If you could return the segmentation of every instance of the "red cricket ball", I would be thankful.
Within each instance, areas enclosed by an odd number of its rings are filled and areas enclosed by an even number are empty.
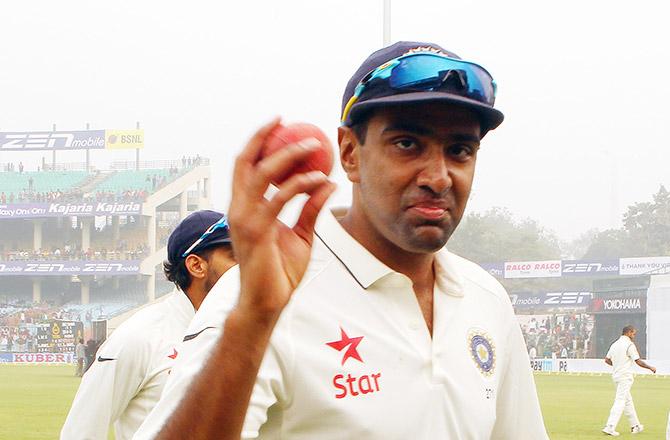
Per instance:
[[[319,140],[321,144],[319,148],[311,152],[305,159],[298,162],[288,171],[283,175],[273,181],[277,186],[296,173],[306,173],[312,171],[320,171],[329,176],[333,166],[333,147],[330,141],[323,131],[313,124],[305,123],[295,123],[287,125],[278,125],[269,135],[265,145],[261,153],[261,159],[270,155],[287,146],[308,138],[315,138]]]

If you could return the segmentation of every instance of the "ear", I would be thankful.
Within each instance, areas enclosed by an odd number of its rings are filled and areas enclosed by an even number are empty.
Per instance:
[[[185,265],[191,277],[195,279],[203,279],[207,276],[208,265],[207,261],[199,256],[194,254],[189,254],[185,261]]]
[[[338,128],[339,154],[342,167],[351,183],[356,183],[359,181],[360,145],[356,135],[350,127],[342,126]]]

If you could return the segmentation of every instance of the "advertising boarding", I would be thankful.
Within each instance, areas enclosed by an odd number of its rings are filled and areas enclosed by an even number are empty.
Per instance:
[[[639,296],[635,297],[615,298],[597,298],[592,300],[591,307],[591,312],[596,313],[641,313],[646,312],[646,296]]]
[[[66,150],[117,149],[139,149],[144,147],[144,130],[139,129],[135,130],[83,130],[61,131],[7,132],[0,132],[0,151],[43,151]]]
[[[662,256],[660,257],[647,257],[625,258],[620,258],[620,275],[639,275],[646,274],[653,271],[665,268],[670,267],[670,256]]]
[[[481,263],[480,266],[481,267],[492,276],[502,278],[504,275],[504,263]]]
[[[618,260],[563,260],[562,265],[562,276],[567,276],[571,277],[576,276],[596,276],[619,275],[619,271],[620,269]]]
[[[587,310],[591,305],[593,295],[591,292],[577,291],[558,291],[556,292],[546,292],[532,293],[528,292],[514,293],[510,295],[510,299],[514,308],[519,312],[523,311],[548,310],[552,309]]]
[[[0,219],[42,218],[49,217],[58,217],[75,216],[79,217],[102,216],[133,215],[137,215],[141,213],[142,204],[139,202],[78,202],[62,203],[38,203],[0,204]]]
[[[15,276],[19,275],[32,276],[38,275],[43,276],[82,275],[104,275],[137,274],[140,270],[140,260],[99,260],[91,261],[70,260],[66,261],[10,261],[0,262],[0,276]]]
[[[511,262],[506,262],[504,266],[504,278],[510,279],[527,278],[538,278],[561,277],[562,269],[562,264],[561,260],[545,260],[543,261],[533,261]]]

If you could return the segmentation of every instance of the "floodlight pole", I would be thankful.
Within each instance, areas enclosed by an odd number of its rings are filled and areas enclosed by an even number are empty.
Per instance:
[[[90,148],[86,148],[85,152],[86,152],[86,166],[85,170],[87,174],[88,173],[90,172]],[[89,131],[90,129],[90,124],[88,123],[86,123],[86,130]]]
[[[390,45],[391,41],[391,0],[383,0],[383,47]]]
[[[56,150],[55,147],[52,151],[52,167],[51,171],[55,171],[56,167]],[[56,130],[56,124],[52,124],[52,131],[55,132]]]
[[[140,168],[140,149],[138,148],[136,148],[136,170],[139,170]],[[138,120],[136,123],[136,129],[139,130],[140,128],[140,123]]]

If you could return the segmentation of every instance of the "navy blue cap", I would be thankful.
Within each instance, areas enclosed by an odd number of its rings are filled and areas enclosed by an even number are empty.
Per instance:
[[[168,261],[174,264],[180,260],[183,253],[204,234],[207,229],[221,219],[224,215],[223,213],[210,210],[200,210],[192,213],[179,223],[170,236],[168,240],[167,249]],[[204,239],[192,252],[195,252],[212,246],[231,242],[228,228],[218,228]]]
[[[450,93],[446,90],[434,91],[400,91],[385,87],[383,92],[370,95],[363,94],[351,108],[346,119],[343,123],[348,126],[352,125],[362,113],[373,108],[383,106],[415,103],[444,102],[464,106],[475,111],[481,119],[484,131],[492,130],[501,124],[504,118],[503,113],[489,105],[466,97]],[[457,55],[433,43],[401,41],[378,50],[370,55],[358,69],[348,82],[342,100],[342,112],[353,95],[356,87],[363,77],[376,68],[393,59],[411,52],[428,51],[442,54],[451,58],[462,59]]]

